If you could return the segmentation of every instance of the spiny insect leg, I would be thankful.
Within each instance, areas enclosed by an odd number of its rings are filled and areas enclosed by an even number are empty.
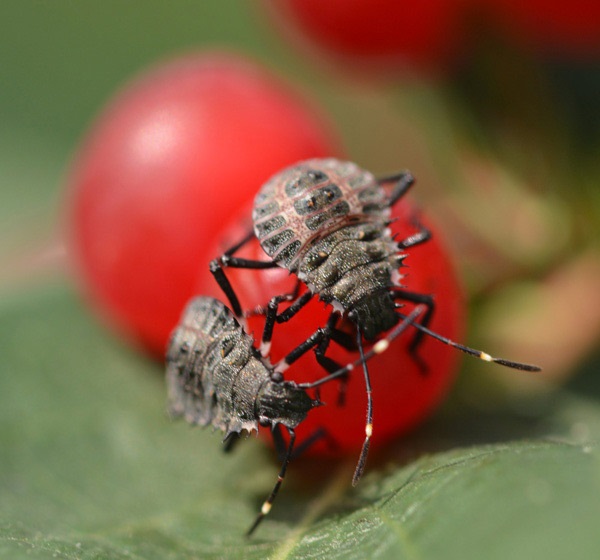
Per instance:
[[[263,504],[259,513],[246,534],[247,537],[251,536],[263,519],[270,511],[273,503],[278,493],[285,476],[286,472],[292,453],[296,436],[294,430],[290,428],[287,428],[289,435],[289,441],[276,482],[268,498]]]
[[[299,298],[302,302],[297,299],[301,284],[298,280],[293,292],[276,296],[272,298],[266,306],[258,306],[253,310],[245,312],[245,317],[260,315],[265,316],[265,322],[261,342],[260,351],[262,356],[265,357],[269,356],[274,326],[278,322],[278,308],[280,303],[285,302],[294,301],[295,311],[292,316],[300,310],[311,298],[312,294],[307,297]]]
[[[224,271],[226,267],[236,268],[263,269],[274,268],[278,266],[274,261],[257,261],[238,258],[231,256],[240,249],[254,237],[253,233],[249,233],[246,237],[226,251],[222,256],[212,260],[209,265],[210,270],[216,281],[227,297],[230,303],[232,309],[237,318],[243,321],[243,314],[239,299]]]
[[[392,293],[392,298],[425,305],[426,310],[420,322],[423,326],[428,327],[435,312],[435,301],[433,296],[429,294],[423,294],[402,290],[395,290]],[[427,373],[428,369],[427,362],[418,354],[418,349],[422,342],[425,333],[418,329],[408,347],[410,355],[414,360],[423,374]]]
[[[379,178],[376,180],[380,185],[385,183],[396,182],[396,184],[389,198],[389,206],[392,206],[407,193],[414,184],[415,180],[411,173],[407,171],[403,171],[392,175]]]
[[[437,333],[418,323],[414,322],[413,321],[412,326],[417,329],[443,343],[484,361],[497,363],[497,364],[514,369],[533,372],[542,371],[539,366],[524,363],[516,362],[494,357],[484,352],[455,342]],[[405,318],[408,316],[399,313],[400,317]]]
[[[279,303],[286,301],[291,302],[297,299],[301,289],[302,283],[298,278],[297,280],[294,289],[290,292],[271,298],[272,300],[277,299]],[[252,309],[246,310],[244,314],[246,318],[251,317],[257,316],[261,316],[265,317],[267,316],[269,304],[271,300],[264,305],[259,305]]]

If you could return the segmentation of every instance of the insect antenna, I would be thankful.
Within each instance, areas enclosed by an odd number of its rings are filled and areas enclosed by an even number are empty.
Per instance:
[[[371,358],[386,351],[392,341],[411,325],[425,309],[425,305],[419,305],[395,327],[386,338],[379,340],[369,351],[364,352],[362,340],[362,334],[359,328],[357,328],[357,344],[360,354],[360,359],[314,382],[304,383],[298,384],[298,387],[306,389],[313,388],[317,388],[321,385],[332,380],[347,374],[357,366],[362,365],[365,379],[367,399],[367,410],[365,430],[365,438],[352,480],[352,485],[356,486],[363,474],[365,467],[373,431],[373,413],[372,390],[367,363]]]
[[[373,414],[372,391],[368,367],[363,348],[362,339],[362,333],[360,328],[357,328],[357,344],[359,351],[364,374],[367,399],[367,409],[365,429],[365,437],[359,458],[352,480],[352,485],[356,486],[363,474],[365,467],[373,431]]]
[[[309,389],[317,387],[347,374],[360,365],[377,355],[386,351],[393,340],[408,328],[411,324],[418,325],[415,321],[425,310],[425,305],[418,305],[409,315],[403,316],[403,320],[391,330],[387,337],[379,340],[360,358],[346,365],[338,370],[315,381],[296,384],[300,388]]]
[[[539,366],[524,363],[516,362],[494,357],[487,353],[476,349],[471,348],[455,342],[431,330],[417,322],[411,321],[412,326],[425,334],[441,342],[477,358],[487,362],[493,362],[503,366],[522,371],[535,372],[542,371]],[[411,317],[401,313],[397,313],[399,317],[405,320]]]

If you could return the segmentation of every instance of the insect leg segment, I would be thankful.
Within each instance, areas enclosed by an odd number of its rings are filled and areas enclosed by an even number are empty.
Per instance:
[[[396,182],[396,183],[389,198],[389,206],[391,207],[407,193],[414,184],[415,180],[411,173],[407,171],[403,171],[389,176],[378,178],[377,181],[380,185],[385,183]]]
[[[337,444],[324,427],[318,427],[307,437],[297,445],[295,446],[289,460],[293,460],[300,456],[317,443],[322,440],[327,440],[327,444],[333,447],[337,446]],[[281,426],[278,424],[272,427],[272,436],[279,461],[283,461],[285,457],[287,446],[281,431]]]
[[[429,329],[421,324],[416,322],[411,322],[412,326],[427,335],[441,342],[459,350],[465,353],[487,362],[493,362],[506,367],[523,371],[536,372],[541,371],[540,367],[535,365],[511,361],[494,357],[485,352],[457,343]],[[408,318],[406,315],[399,313],[400,318]]]
[[[429,294],[423,294],[402,290],[393,290],[392,298],[407,301],[417,304],[421,304],[425,306],[426,310],[420,322],[424,327],[428,327],[435,312],[435,301],[433,296]],[[418,349],[423,340],[424,332],[418,329],[408,347],[411,356],[417,364],[422,373],[427,373],[428,367],[426,363],[418,353]]]
[[[248,259],[237,258],[232,255],[240,249],[254,237],[254,233],[249,233],[245,238],[229,249],[221,256],[211,261],[209,265],[210,270],[216,281],[227,297],[234,313],[238,318],[243,319],[243,314],[239,299],[224,271],[226,267],[236,268],[259,269],[265,269],[274,268],[278,266],[274,261],[256,261]]]
[[[432,234],[430,230],[417,220],[414,224],[418,231],[401,241],[397,243],[397,246],[400,251],[412,247],[422,244],[428,241],[432,238]]]
[[[316,388],[323,384],[347,375],[358,365],[362,365],[365,379],[367,399],[367,409],[365,429],[365,438],[351,484],[356,485],[359,481],[364,471],[373,431],[373,413],[372,390],[367,364],[371,358],[386,351],[394,339],[407,329],[409,325],[413,324],[425,309],[425,305],[418,305],[415,309],[392,329],[387,337],[378,341],[368,352],[364,352],[361,331],[357,327],[356,336],[356,342],[360,355],[360,359],[314,382],[297,384],[299,388]]]
[[[287,294],[273,297],[270,301],[267,308],[266,317],[261,344],[261,352],[264,357],[269,354],[272,337],[275,323],[283,323],[288,321],[293,317],[309,302],[313,295],[311,292],[306,292],[284,311],[278,315],[278,307],[281,302],[290,300],[290,294]]]
[[[346,333],[335,328],[336,324],[340,317],[337,312],[333,312],[330,316],[328,320],[326,331],[327,336],[314,348],[315,356],[318,363],[330,374],[342,369],[342,365],[326,355],[325,354],[332,339],[347,350],[356,350],[356,343],[352,337]],[[338,406],[344,406],[349,376],[347,372],[346,374],[339,377],[340,382],[337,403]]]
[[[224,446],[222,451],[226,453],[230,453],[240,440],[240,434],[236,432],[231,432],[224,438],[223,442]]]
[[[248,537],[254,532],[260,523],[269,512],[283,482],[292,454],[296,437],[295,431],[287,426],[286,428],[289,434],[289,441],[276,482],[269,496],[263,504],[259,513],[251,526],[245,535]]]
[[[310,350],[319,344],[325,339],[329,337],[328,326],[324,328],[319,328],[304,341],[286,355],[275,367],[275,371],[280,373],[284,371],[293,363]]]
[[[408,315],[401,315],[403,320],[396,325],[389,333],[387,337],[379,340],[364,354],[364,361],[368,361],[375,356],[384,352],[388,349],[392,341],[406,330],[409,326],[414,324],[418,317],[424,312],[425,308],[423,305],[419,305]],[[337,379],[347,374],[363,363],[363,357],[326,376],[314,382],[299,383],[297,387],[307,389],[316,388],[332,380]]]

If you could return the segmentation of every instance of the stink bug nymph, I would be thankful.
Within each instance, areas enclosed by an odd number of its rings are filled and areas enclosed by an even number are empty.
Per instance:
[[[317,361],[330,372],[340,366],[325,355],[331,340],[363,352],[363,340],[375,340],[408,316],[399,310],[405,302],[425,306],[420,321],[411,324],[417,330],[409,348],[416,360],[416,351],[424,335],[430,336],[478,358],[512,368],[529,371],[539,371],[537,366],[495,358],[486,353],[456,343],[428,329],[434,310],[434,295],[411,292],[400,284],[402,277],[399,270],[406,256],[405,251],[429,240],[432,234],[415,219],[416,233],[399,241],[395,240],[390,228],[391,207],[409,191],[415,180],[408,171],[377,179],[372,174],[353,163],[329,158],[308,160],[289,167],[276,174],[261,187],[255,199],[253,213],[254,231],[210,264],[211,272],[229,300],[235,315],[242,318],[242,310],[237,295],[224,271],[227,267],[262,269],[282,267],[297,275],[298,281],[305,284],[309,290],[299,296],[279,295],[272,298],[268,305],[264,338],[267,349],[275,323],[286,322],[296,315],[315,295],[333,307],[322,340],[314,349]],[[235,253],[255,235],[270,260],[257,261],[234,257]],[[367,392],[367,419],[362,457],[366,458],[372,431],[372,410],[371,387],[367,365],[363,361],[363,370]],[[341,320],[354,326],[357,335],[355,340],[338,327]],[[354,483],[358,482],[364,467],[364,460],[355,471]],[[279,314],[278,307],[282,302],[292,300],[292,304]]]
[[[240,434],[259,430],[259,426],[271,428],[275,444],[283,460],[276,484],[248,532],[252,533],[269,511],[283,481],[295,444],[295,429],[313,408],[321,405],[318,399],[310,396],[308,390],[347,374],[356,364],[350,364],[315,382],[298,384],[284,379],[283,374],[255,349],[253,338],[243,328],[230,310],[218,300],[207,297],[197,297],[190,301],[170,339],[166,357],[166,373],[170,415],[184,417],[191,425],[211,426],[225,433],[224,441],[228,449],[236,442]],[[319,328],[308,340],[297,347],[284,358],[285,363],[292,363],[322,340],[325,332]],[[416,309],[412,316],[397,326],[386,340],[397,337],[417,315]],[[368,353],[362,360],[366,360],[385,349],[383,346]],[[299,447],[305,447],[324,434],[315,434]],[[286,447],[280,428],[285,428],[290,436]]]

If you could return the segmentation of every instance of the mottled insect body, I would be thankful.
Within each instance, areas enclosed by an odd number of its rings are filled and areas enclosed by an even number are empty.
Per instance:
[[[342,314],[354,309],[354,320],[363,326],[363,335],[369,340],[398,323],[395,305],[390,292],[390,288],[399,287],[401,276],[398,271],[404,257],[399,251],[389,229],[390,201],[385,191],[372,174],[353,163],[330,158],[308,160],[288,168],[271,178],[261,189],[256,197],[253,214],[255,233],[264,251],[279,265],[293,272],[315,294]]]
[[[197,297],[189,303],[183,314],[179,325],[172,335],[167,353],[167,379],[171,415],[184,417],[189,423],[202,426],[210,425],[226,433],[226,437],[244,430],[249,432],[258,429],[258,425],[270,425],[281,424],[289,428],[295,428],[315,405],[304,389],[300,389],[293,383],[284,381],[281,374],[275,372],[268,359],[261,356],[254,347],[252,337],[245,332],[228,308],[217,300],[206,297]]]
[[[347,375],[356,364],[349,364],[314,382],[298,384],[292,381],[285,381],[282,374],[255,348],[253,338],[247,334],[229,309],[219,301],[208,297],[196,297],[189,302],[170,340],[166,357],[166,373],[170,411],[173,416],[183,416],[190,424],[213,427],[226,433],[227,448],[236,441],[241,431],[250,432],[264,425],[271,428],[275,444],[282,458],[282,464],[274,487],[248,532],[252,533],[268,513],[284,479],[296,439],[295,428],[304,420],[311,409],[322,404],[309,396],[308,391],[332,380]],[[290,364],[322,341],[325,333],[319,328],[309,339],[292,350],[284,359]],[[399,335],[419,313],[415,312],[390,334],[389,340]],[[386,349],[388,345],[384,343],[360,358],[363,362]],[[308,438],[301,447],[306,447],[325,434],[321,431]],[[285,427],[290,437],[287,446],[281,434],[281,426]]]
[[[340,366],[325,354],[332,340],[351,350],[359,349],[366,387],[367,405],[364,443],[353,480],[355,485],[362,475],[373,431],[373,404],[370,377],[365,359],[364,339],[375,340],[391,329],[402,329],[407,320],[416,331],[408,349],[425,370],[425,365],[415,352],[425,334],[482,360],[525,371],[538,371],[539,367],[493,357],[486,353],[457,343],[428,329],[435,307],[433,295],[410,292],[401,286],[399,269],[405,257],[403,251],[428,241],[432,233],[415,219],[416,232],[400,241],[394,239],[389,228],[391,209],[409,190],[415,181],[410,173],[402,172],[378,179],[353,163],[329,158],[307,160],[287,168],[273,176],[258,192],[253,210],[254,234],[270,260],[260,261],[235,257],[235,253],[254,237],[250,234],[210,264],[210,270],[228,298],[236,316],[244,317],[236,292],[224,271],[226,267],[256,269],[282,267],[297,275],[298,281],[308,286],[308,291],[300,295],[299,285],[294,293],[274,295],[264,312],[266,317],[262,349],[268,349],[275,324],[289,321],[316,295],[334,308],[314,349],[317,362],[329,372],[335,372]],[[400,312],[405,302],[416,304],[415,310],[409,315]],[[377,352],[389,343],[384,337],[371,348]],[[347,334],[347,322],[354,326],[355,340]],[[292,302],[281,312],[277,309],[282,302]],[[284,371],[287,365],[285,358],[276,370]]]
[[[333,158],[308,160],[287,168],[274,176],[260,189],[256,197],[253,212],[254,232],[262,247],[272,260],[293,272],[297,272],[299,263],[312,243],[327,236],[338,228],[354,222],[371,222],[382,228],[386,227],[390,212],[387,197],[372,174],[351,162],[342,162]]]

